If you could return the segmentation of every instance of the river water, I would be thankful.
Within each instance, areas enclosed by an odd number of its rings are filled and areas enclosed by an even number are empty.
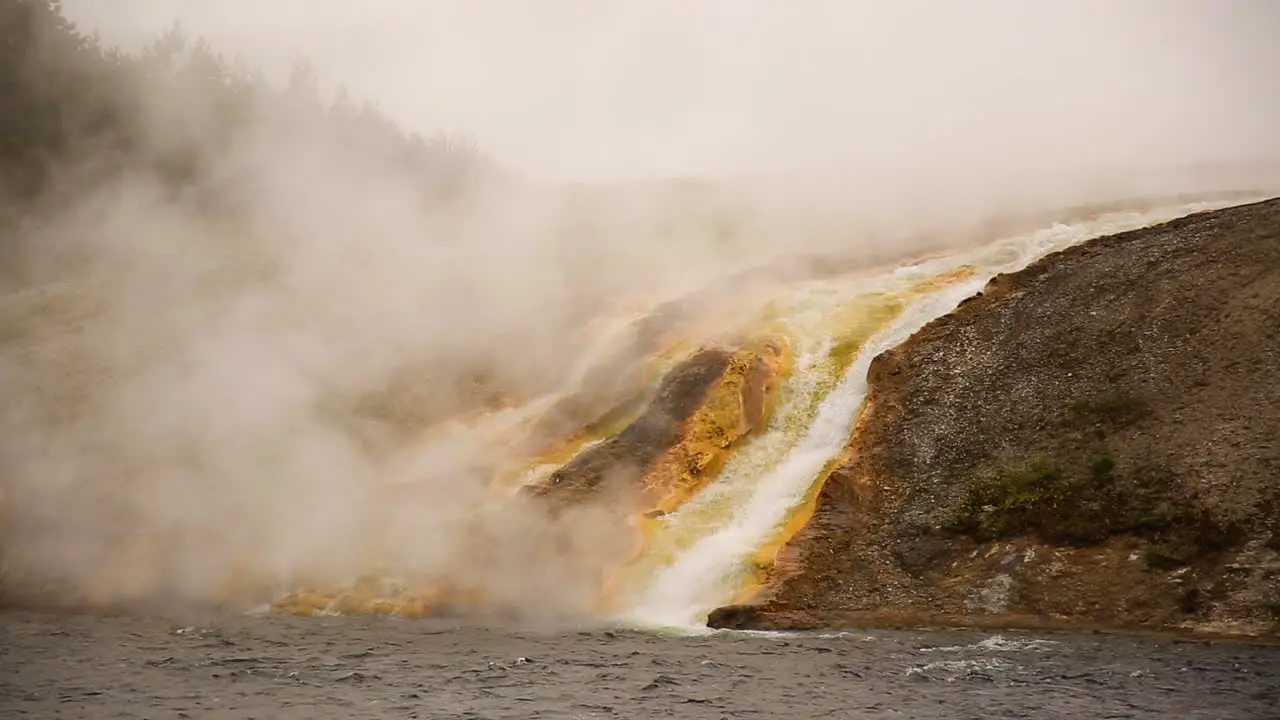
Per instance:
[[[1200,718],[1266,720],[1280,717],[1280,647],[1178,641],[1140,637],[866,631],[820,634],[718,633],[673,635],[602,629],[525,631],[460,625],[440,620],[411,621],[371,617],[120,616],[11,613],[0,615],[0,718],[458,718],[1112,718]]]

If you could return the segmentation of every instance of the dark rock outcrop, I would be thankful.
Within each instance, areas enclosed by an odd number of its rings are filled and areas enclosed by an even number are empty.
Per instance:
[[[524,488],[532,495],[552,498],[559,502],[570,502],[590,496],[608,482],[624,486],[638,486],[640,479],[654,461],[679,441],[683,422],[695,413],[712,387],[722,378],[733,356],[731,351],[719,348],[708,348],[698,352],[683,362],[665,377],[655,397],[642,415],[618,434],[586,449],[556,471],[545,482]]]
[[[852,625],[953,625],[1183,630],[1277,636],[1280,626],[1280,200],[1192,215],[1155,227],[1107,237],[1049,256],[1021,272],[997,278],[979,295],[874,361],[867,405],[847,454],[822,489],[812,521],[780,552],[771,582],[754,605],[713,611],[708,623],[716,627],[792,628]]]
[[[522,489],[526,494],[552,500],[554,505],[573,504],[581,500],[619,493],[632,496],[631,509],[649,515],[669,511],[696,493],[716,472],[737,442],[763,426],[772,410],[781,376],[789,369],[791,357],[787,343],[777,338],[763,338],[733,350],[720,347],[705,347],[678,364],[663,379],[651,401],[637,419],[615,435],[586,447],[544,481]]]

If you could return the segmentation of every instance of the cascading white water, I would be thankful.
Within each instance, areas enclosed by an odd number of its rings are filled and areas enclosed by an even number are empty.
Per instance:
[[[730,600],[742,586],[745,569],[753,554],[775,534],[791,512],[803,501],[825,465],[845,448],[866,394],[866,375],[873,357],[903,342],[924,325],[948,312],[998,274],[1017,271],[1045,255],[1098,236],[1151,225],[1194,212],[1237,204],[1236,202],[1186,204],[1145,213],[1115,213],[1079,224],[1059,225],[972,251],[898,269],[881,278],[868,278],[868,288],[903,289],[939,271],[969,265],[977,268],[972,278],[917,298],[903,313],[864,344],[838,385],[822,400],[817,415],[805,434],[761,477],[750,478],[753,463],[729,464],[717,479],[699,495],[662,522],[667,532],[680,527],[685,518],[705,516],[708,503],[722,503],[735,496],[730,487],[748,481],[751,489],[739,499],[740,505],[717,515],[723,519],[719,527],[700,532],[697,540],[684,546],[672,562],[659,569],[618,618],[624,623],[647,627],[691,629],[701,627],[707,611]],[[816,371],[802,364],[795,369],[799,373]]]

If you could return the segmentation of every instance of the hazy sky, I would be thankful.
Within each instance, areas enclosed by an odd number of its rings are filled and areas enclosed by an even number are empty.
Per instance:
[[[1273,129],[1280,120],[1276,91],[1280,5],[1266,0],[973,0],[962,2],[923,0],[269,0],[64,0],[73,19],[115,41],[131,42],[177,20],[226,49],[277,70],[303,54],[312,58],[325,78],[375,100],[408,127],[466,130],[502,160],[541,176],[574,179],[818,169],[848,171],[863,166],[995,163],[1003,167],[1099,161],[1097,155],[1121,165],[1177,153],[1188,158],[1276,152]]]

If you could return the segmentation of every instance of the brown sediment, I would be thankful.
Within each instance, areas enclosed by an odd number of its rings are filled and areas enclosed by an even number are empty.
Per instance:
[[[368,615],[407,618],[422,618],[459,608],[479,610],[491,601],[483,592],[455,584],[443,579],[413,587],[399,587],[383,578],[367,575],[358,578],[347,587],[336,589],[305,588],[289,592],[275,600],[271,606],[271,613],[284,615]]]
[[[976,268],[972,265],[963,265],[951,270],[941,273],[936,276],[918,283],[911,288],[911,293],[920,293],[940,290],[954,283],[969,279],[975,274]]]
[[[1280,630],[1280,294],[1280,200],[1178,218],[1158,226],[1099,239],[1045,258],[1023,271],[995,278],[983,292],[872,362],[867,405],[848,453],[821,488],[811,520],[778,555],[768,588],[752,603],[714,611],[708,622],[716,627],[775,628],[920,625],[1142,630],[1276,638]],[[1047,458],[1052,470],[1028,480],[1024,469],[1035,458]],[[1008,504],[1003,516],[973,504],[977,496]],[[1068,507],[1050,507],[1040,496],[1063,489]]]
[[[821,620],[810,614],[780,612],[767,620],[769,629],[777,631],[796,631],[873,629],[922,631],[947,630],[1012,631],[1070,634],[1111,634],[1135,637],[1182,638],[1199,642],[1220,642],[1269,646],[1280,646],[1280,637],[1202,628],[1171,628],[1155,629],[1141,626],[1094,623],[1071,618],[1022,614],[949,614],[916,609],[881,608],[870,610],[838,611]],[[737,604],[717,608],[712,614],[709,625],[723,629],[756,629],[760,627],[760,605]]]

